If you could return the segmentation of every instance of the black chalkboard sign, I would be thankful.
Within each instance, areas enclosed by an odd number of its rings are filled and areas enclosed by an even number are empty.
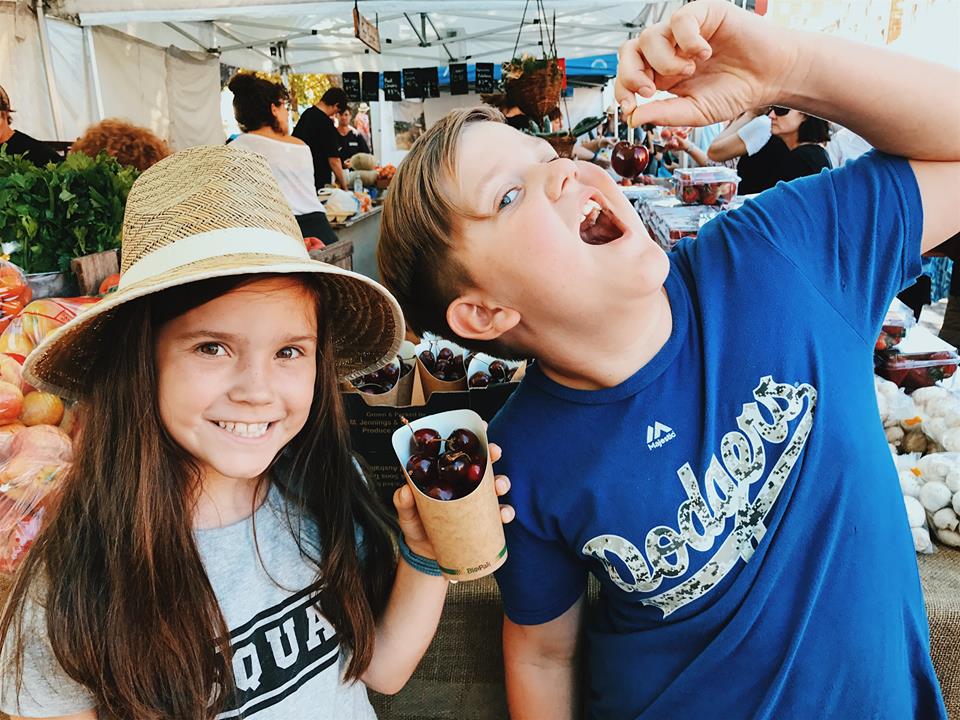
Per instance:
[[[389,71],[383,73],[383,77],[384,97],[386,101],[402,101],[403,98],[401,90],[401,72],[395,72]]]
[[[342,79],[343,88],[349,101],[358,102],[362,101],[361,95],[360,72],[343,72]]]
[[[406,99],[415,99],[423,97],[422,87],[419,81],[419,76],[416,68],[403,68],[402,73],[403,89]]]
[[[495,90],[494,75],[494,63],[476,63],[475,68],[475,88],[477,93],[493,93]]]
[[[450,91],[451,95],[465,95],[469,93],[469,86],[467,74],[467,64],[452,64],[449,66],[450,78]]]
[[[417,68],[418,81],[422,89],[423,97],[428,98],[440,98],[439,85],[439,68],[435,66],[433,67]]]
[[[379,101],[379,72],[362,72],[361,92],[362,100],[370,102],[375,101]]]

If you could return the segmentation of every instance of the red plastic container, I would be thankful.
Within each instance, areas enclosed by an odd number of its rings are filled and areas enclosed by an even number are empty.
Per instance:
[[[907,390],[914,390],[921,387],[934,386],[936,382],[953,376],[960,361],[960,355],[952,351],[939,351],[935,352],[905,354],[894,352],[884,357],[877,368],[878,374]]]

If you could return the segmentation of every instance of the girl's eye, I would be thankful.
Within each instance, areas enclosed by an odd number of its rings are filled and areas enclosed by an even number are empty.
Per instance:
[[[277,353],[277,357],[281,359],[287,360],[302,357],[304,353],[300,349],[293,347],[287,347],[282,349]]]
[[[210,342],[202,344],[197,347],[197,351],[208,356],[225,356],[226,354],[225,348],[219,343]]]
[[[517,187],[506,192],[501,199],[498,206],[498,210],[501,210],[516,200],[516,198],[520,191]]]

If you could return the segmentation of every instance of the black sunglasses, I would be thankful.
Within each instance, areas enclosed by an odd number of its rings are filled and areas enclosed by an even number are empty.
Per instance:
[[[779,106],[770,106],[767,110],[767,114],[772,111],[776,116],[781,117],[787,115],[790,111],[790,109],[785,107]]]

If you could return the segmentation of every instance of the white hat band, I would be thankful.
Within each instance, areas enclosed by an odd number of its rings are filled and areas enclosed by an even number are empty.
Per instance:
[[[122,273],[118,289],[124,289],[133,284],[163,275],[177,268],[199,261],[236,254],[255,254],[303,259],[309,259],[309,254],[303,242],[278,231],[250,227],[244,228],[223,228],[181,238],[144,256]]]

